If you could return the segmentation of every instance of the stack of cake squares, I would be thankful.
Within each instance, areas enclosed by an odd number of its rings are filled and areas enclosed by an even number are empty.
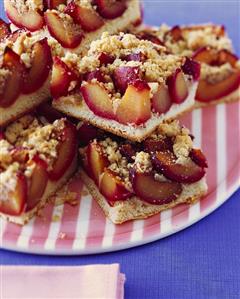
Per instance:
[[[4,0],[6,14],[10,23],[0,20],[0,49],[1,53],[0,82],[0,124],[1,128],[0,149],[0,216],[18,224],[25,224],[45,206],[49,198],[77,172],[108,218],[118,225],[129,220],[145,218],[183,203],[191,204],[202,198],[207,192],[206,175],[207,161],[201,150],[194,147],[193,137],[187,128],[181,125],[176,118],[192,109],[214,104],[239,100],[240,80],[240,65],[224,26],[209,24],[170,27],[164,24],[154,28],[143,24],[141,4],[136,0],[93,0]]]

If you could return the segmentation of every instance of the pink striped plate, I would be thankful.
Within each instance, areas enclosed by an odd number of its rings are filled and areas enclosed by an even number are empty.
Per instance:
[[[28,225],[21,227],[1,220],[1,246],[7,249],[32,253],[57,255],[62,254],[66,255],[98,253],[123,249],[151,242],[177,232],[198,221],[213,211],[226,201],[240,186],[240,102],[227,105],[223,104],[193,111],[185,116],[181,121],[190,128],[195,136],[196,146],[202,147],[209,161],[208,179],[209,191],[207,196],[193,206],[183,205],[163,212],[146,220],[133,221],[117,226],[106,219],[98,206],[88,193],[79,179],[74,180],[69,187],[73,191],[77,191],[81,203],[76,206],[65,205],[59,206],[48,205],[43,212],[43,217],[34,218]]]

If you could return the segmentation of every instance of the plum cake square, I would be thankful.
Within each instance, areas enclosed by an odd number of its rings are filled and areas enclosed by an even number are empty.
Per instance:
[[[77,166],[77,138],[75,126],[63,118],[55,121],[51,124],[42,123],[41,119],[31,115],[26,115],[10,125],[1,133],[0,149],[0,216],[12,222],[19,224],[24,224],[44,206],[48,198],[72,176]]]
[[[140,5],[138,0],[126,0],[122,1],[116,0],[97,0],[93,1],[89,0],[40,0],[36,1],[14,0],[4,0],[5,11],[10,21],[18,28],[23,28],[28,30],[37,35],[55,39],[66,51],[72,51],[79,54],[85,54],[89,46],[90,42],[100,37],[103,32],[107,31],[111,33],[116,33],[124,30],[130,26],[138,23],[141,18]]]
[[[81,146],[79,150],[83,168],[80,172],[82,179],[88,188],[93,197],[101,207],[106,215],[114,223],[119,224],[129,220],[146,218],[161,211],[175,206],[182,203],[192,203],[198,200],[207,193],[207,187],[205,177],[205,170],[207,167],[207,161],[201,150],[193,147],[192,135],[190,135],[188,129],[184,128],[177,121],[163,122],[154,133],[141,143],[131,142],[119,137],[106,133],[100,131],[95,128],[85,124],[81,124],[79,130],[79,135],[81,142]]]
[[[225,102],[235,101],[240,99],[240,60],[234,53],[232,43],[226,32],[225,28],[222,26],[210,24],[202,24],[204,25],[178,26],[170,27],[163,25],[159,28],[151,29],[135,30],[135,34],[140,38],[146,39],[165,46],[168,50],[171,53],[188,57],[193,59],[201,64],[201,72],[199,84],[196,94],[196,107],[204,106],[210,104],[215,104]]]
[[[121,33],[115,36],[105,32],[99,40],[92,42],[88,54],[82,58],[75,54],[68,54],[61,58],[55,56],[53,70],[53,76],[51,88],[53,99],[53,106],[60,111],[78,119],[83,120],[112,133],[136,141],[140,141],[147,137],[163,120],[174,118],[185,111],[192,108],[199,75],[200,65],[188,58],[177,55],[168,54],[167,49],[150,41],[138,39],[135,35]]]
[[[46,38],[38,39],[30,34],[32,33],[19,30],[13,33],[7,31],[3,31],[3,28],[8,28],[4,22],[3,24],[0,36],[1,36],[0,51],[1,58],[0,65],[0,126],[3,126],[12,121],[18,118],[22,115],[32,110],[51,96],[50,91],[50,81],[52,70],[52,58],[51,49]]]

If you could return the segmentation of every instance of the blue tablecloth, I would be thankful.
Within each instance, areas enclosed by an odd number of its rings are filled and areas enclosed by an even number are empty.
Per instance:
[[[68,265],[81,265],[97,263],[120,263],[122,271],[127,275],[126,292],[126,298],[137,299],[204,299],[208,298],[219,299],[240,299],[240,219],[239,215],[240,207],[240,189],[223,206],[206,218],[189,228],[172,236],[150,244],[136,248],[113,253],[91,256],[69,257],[55,257],[27,255],[0,250],[0,258],[1,264],[11,264]],[[225,24],[231,37],[234,41],[234,46],[239,54],[240,48],[240,6],[239,1],[186,1],[145,1],[145,21],[150,24],[158,25],[163,22],[171,25],[204,22],[213,22]],[[0,4],[1,10],[2,0]]]

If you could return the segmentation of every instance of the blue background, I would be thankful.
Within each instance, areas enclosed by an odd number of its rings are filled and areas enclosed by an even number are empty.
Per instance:
[[[122,271],[127,275],[126,292],[126,298],[137,299],[186,299],[204,299],[208,298],[225,299],[240,299],[240,293],[240,190],[237,191],[227,203],[202,221],[183,231],[174,235],[156,242],[140,247],[113,253],[91,256],[69,257],[54,257],[19,254],[2,250],[0,254],[1,264],[28,264],[51,265],[82,265],[96,263],[120,263]],[[180,24],[187,24],[210,21],[226,25],[230,36],[233,40],[235,48],[239,55],[240,49],[240,1],[145,1],[145,22],[154,25],[158,25],[164,22],[171,25]],[[2,0],[0,6],[2,12]]]

